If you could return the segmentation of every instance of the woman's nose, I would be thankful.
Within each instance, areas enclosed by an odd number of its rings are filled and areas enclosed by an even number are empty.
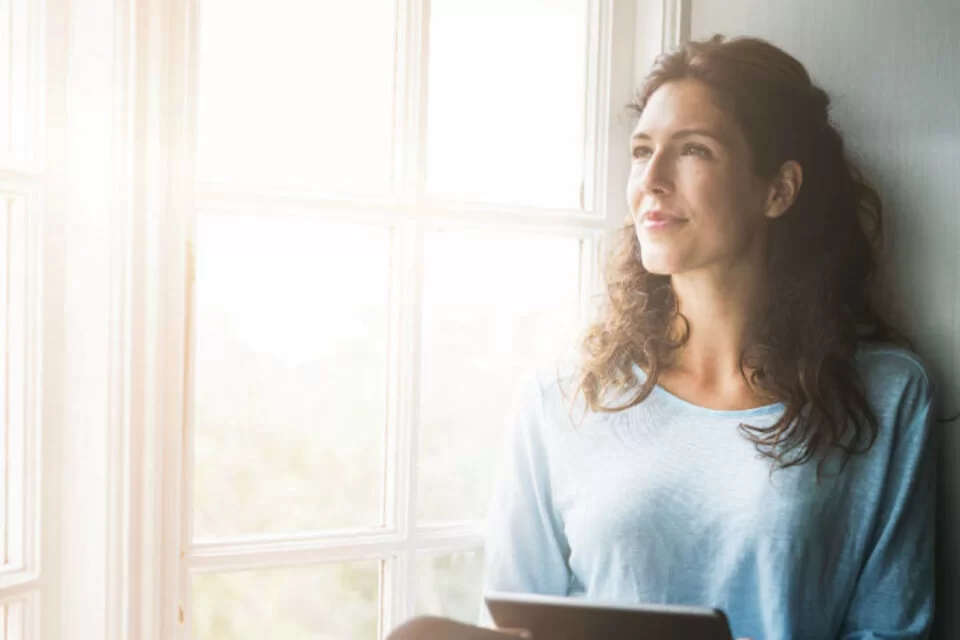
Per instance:
[[[663,152],[655,154],[644,163],[637,166],[640,173],[638,181],[638,187],[642,192],[660,195],[670,192],[673,186],[673,181],[669,158]]]
[[[628,200],[631,210],[635,213],[644,195],[651,194],[659,197],[671,193],[674,187],[673,177],[669,165],[668,159],[658,153],[643,163],[635,163],[628,183]]]

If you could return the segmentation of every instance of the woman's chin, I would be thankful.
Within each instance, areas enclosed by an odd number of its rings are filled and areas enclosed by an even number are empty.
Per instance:
[[[644,255],[642,262],[644,269],[649,273],[656,275],[662,275],[666,276],[673,275],[682,270],[680,266],[676,261],[652,256],[648,258]]]

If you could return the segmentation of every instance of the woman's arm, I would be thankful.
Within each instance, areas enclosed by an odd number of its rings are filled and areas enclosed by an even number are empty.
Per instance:
[[[535,377],[519,395],[510,420],[488,515],[485,551],[485,570],[484,591],[504,591],[559,595],[567,595],[570,576],[567,562],[569,549],[560,521],[553,506],[550,481],[548,447],[543,416],[543,388]],[[492,625],[486,607],[481,606],[481,624]]]
[[[862,567],[840,636],[845,640],[926,638],[930,631],[934,607],[934,564],[936,465],[937,459],[933,392],[927,380],[916,381],[911,393],[901,403],[893,453],[885,480],[873,547]]]

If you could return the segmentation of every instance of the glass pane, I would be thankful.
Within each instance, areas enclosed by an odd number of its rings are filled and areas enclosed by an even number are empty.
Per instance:
[[[418,516],[423,522],[484,518],[489,497],[491,471],[505,422],[518,389],[534,367],[571,346],[577,319],[580,241],[577,237],[475,232],[439,232],[427,234],[424,243],[424,299]]]
[[[197,229],[196,302],[195,529],[197,538],[247,534],[381,525],[386,394],[389,232],[382,228],[332,223],[304,216],[200,216]]]
[[[428,192],[431,197],[455,200],[507,203],[549,207],[578,207],[583,165],[586,69],[587,0],[432,0],[431,7],[428,115]]]
[[[387,192],[391,172],[395,30],[395,0],[351,0],[347,2],[305,2],[301,0],[277,0],[269,3],[203,0],[200,24],[199,115],[198,131],[200,180],[247,185],[290,187],[323,192],[369,194]]]
[[[274,638],[286,640],[375,640],[377,636],[379,603],[379,563],[370,562],[274,570],[266,570],[211,574],[196,574],[193,578],[193,621],[194,637],[198,640],[237,640]]]
[[[482,549],[442,555],[420,555],[417,564],[417,575],[418,589],[416,611],[418,615],[436,615],[451,618],[475,625],[479,618],[484,567]]]

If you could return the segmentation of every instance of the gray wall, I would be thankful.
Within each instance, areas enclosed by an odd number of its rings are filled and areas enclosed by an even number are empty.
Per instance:
[[[941,412],[953,414],[960,409],[960,158],[960,0],[926,0],[918,3],[898,0],[690,0],[689,29],[694,40],[717,33],[763,37],[796,56],[832,97],[832,115],[868,176],[879,189],[887,213],[888,265],[886,280],[895,319],[908,332],[939,381]],[[960,638],[960,532],[960,423],[941,426],[940,593],[937,624],[939,638]]]

